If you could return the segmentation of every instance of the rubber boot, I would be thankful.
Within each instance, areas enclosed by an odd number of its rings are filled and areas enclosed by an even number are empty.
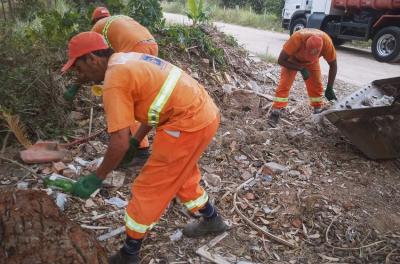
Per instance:
[[[274,128],[277,127],[278,124],[281,116],[281,109],[273,109],[271,112],[271,113],[268,119],[268,124],[272,127]]]
[[[109,259],[109,264],[138,264],[140,263],[140,259],[138,255],[129,255],[123,252],[123,251],[121,248],[116,254],[112,255]]]
[[[214,235],[220,234],[228,230],[228,227],[223,220],[223,218],[219,215],[215,216],[217,217],[209,218],[203,218],[201,221],[197,222],[193,222],[186,225],[183,230],[183,234],[188,237],[198,237],[207,235],[212,234],[216,234]]]

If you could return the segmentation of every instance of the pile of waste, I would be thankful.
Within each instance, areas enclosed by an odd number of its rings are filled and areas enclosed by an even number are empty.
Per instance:
[[[173,200],[162,218],[145,239],[142,253],[143,263],[203,263],[207,261],[219,263],[398,263],[400,259],[400,169],[395,161],[372,161],[365,158],[331,123],[324,119],[318,124],[313,121],[303,81],[298,77],[291,92],[288,106],[278,128],[270,128],[266,123],[279,75],[279,67],[249,55],[241,48],[223,44],[224,35],[211,28],[209,33],[225,52],[228,64],[223,68],[218,69],[195,47],[189,51],[190,55],[171,49],[169,53],[177,59],[172,62],[184,69],[205,86],[221,110],[221,125],[217,135],[200,161],[203,178],[202,183],[220,212],[228,220],[231,230],[217,237],[189,239],[182,236],[182,226],[196,216],[189,215],[182,205]],[[141,169],[137,167],[115,171],[109,176],[104,187],[87,200],[76,198],[58,186],[46,184],[45,178],[62,176],[75,180],[91,171],[98,165],[105,153],[107,137],[99,98],[92,97],[88,91],[76,105],[72,118],[81,126],[76,132],[78,138],[88,138],[88,131],[100,131],[96,135],[71,147],[63,159],[56,162],[26,165],[9,158],[1,158],[7,161],[0,172],[0,190],[12,188],[45,190],[50,192],[66,217],[91,233],[105,248],[109,255],[119,248],[124,238],[124,207],[130,199],[130,184]],[[338,82],[335,87],[339,97],[351,93],[354,87]]]

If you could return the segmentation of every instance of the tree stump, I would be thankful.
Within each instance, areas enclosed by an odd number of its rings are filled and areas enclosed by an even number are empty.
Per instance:
[[[89,234],[82,230],[80,226],[67,219],[60,211],[53,200],[45,193],[41,191],[31,190],[9,190],[0,192],[0,264],[11,264],[76,264],[80,263],[97,264],[107,264],[107,254],[103,247]]]

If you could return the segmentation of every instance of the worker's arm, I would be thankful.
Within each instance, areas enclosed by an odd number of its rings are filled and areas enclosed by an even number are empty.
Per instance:
[[[325,91],[325,96],[329,101],[333,100],[337,100],[333,87],[335,80],[337,72],[337,61],[335,60],[333,61],[328,63],[330,68],[329,67],[329,71],[328,82],[327,87]]]
[[[117,167],[123,158],[129,147],[130,133],[130,128],[128,127],[112,133],[111,134],[109,144],[103,161],[100,166],[96,171],[96,176],[102,180],[106,178],[107,174]]]
[[[283,50],[282,50],[279,56],[278,60],[278,64],[279,64],[282,66],[291,70],[301,71],[303,68],[302,66],[290,61],[289,58],[290,58],[288,54]]]
[[[328,83],[328,87],[333,87],[336,78],[337,72],[337,61],[335,60],[327,64],[329,64],[329,70]]]
[[[141,142],[146,135],[151,131],[152,127],[145,124],[143,124],[141,123],[140,127],[139,127],[134,136],[135,139],[139,142]]]

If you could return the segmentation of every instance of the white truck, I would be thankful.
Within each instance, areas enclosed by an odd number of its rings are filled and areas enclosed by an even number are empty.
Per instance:
[[[340,45],[347,41],[356,40],[367,41],[372,40],[371,50],[375,59],[381,62],[395,62],[400,61],[400,0],[286,0],[282,15],[283,19],[282,24],[285,29],[289,29],[290,33],[306,27],[311,28],[318,28],[330,35],[335,45]]]

